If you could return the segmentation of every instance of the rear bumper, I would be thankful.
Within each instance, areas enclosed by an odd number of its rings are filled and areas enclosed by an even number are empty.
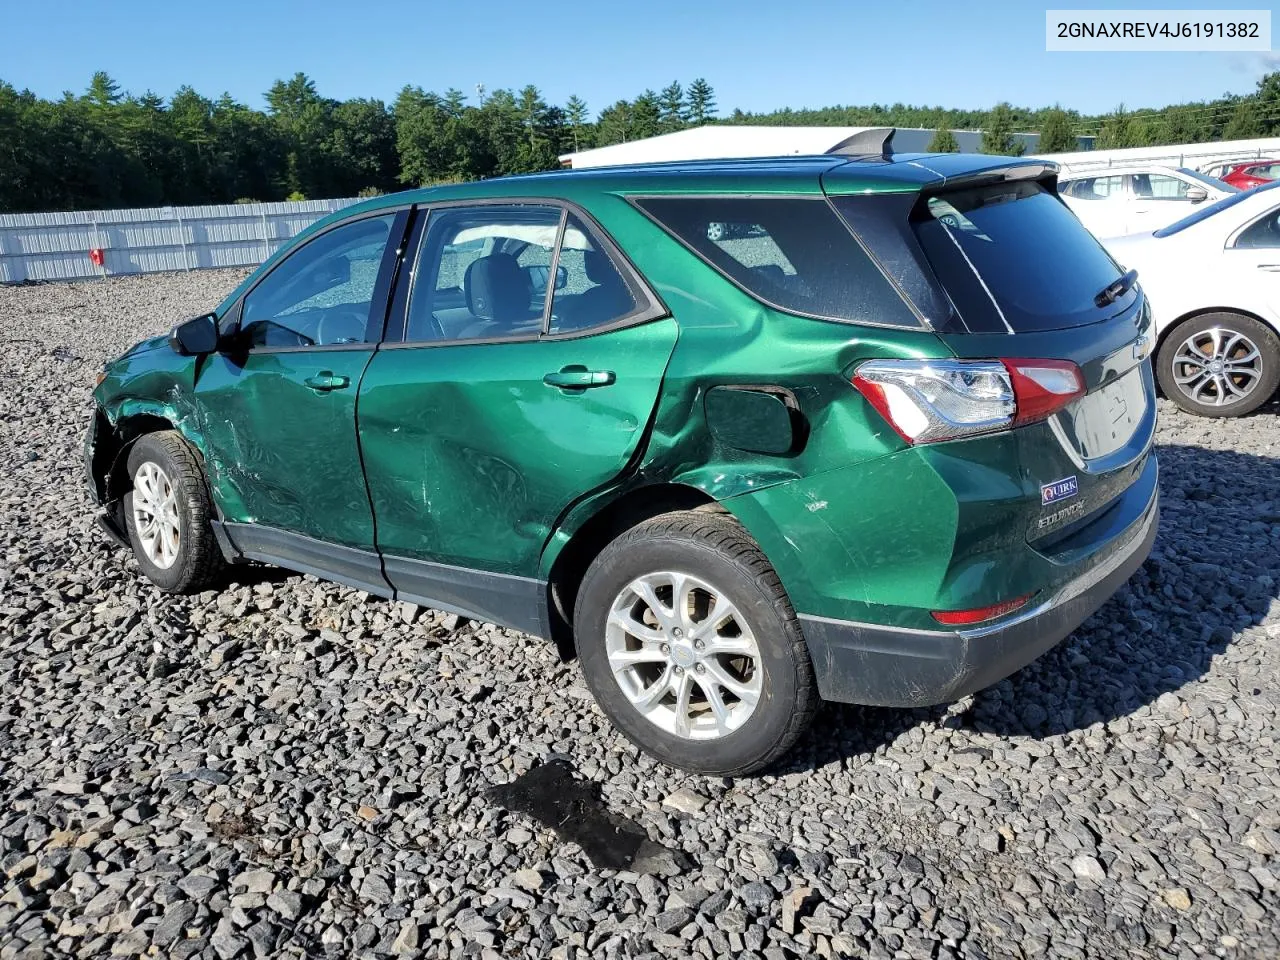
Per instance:
[[[997,682],[1038,658],[1066,637],[1120,588],[1148,557],[1158,528],[1158,492],[1154,492],[1138,518],[1116,537],[1105,558],[1056,589],[1052,596],[1031,608],[991,625],[962,630],[929,631],[799,615],[824,700],[873,705],[911,707],[949,702]]]

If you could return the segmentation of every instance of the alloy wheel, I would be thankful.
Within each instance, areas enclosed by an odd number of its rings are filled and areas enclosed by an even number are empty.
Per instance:
[[[1172,362],[1173,379],[1179,390],[1194,402],[1211,406],[1227,406],[1240,402],[1256,388],[1263,378],[1263,358],[1256,344],[1244,334],[1224,327],[1216,326],[1188,336],[1175,352]]]
[[[181,523],[175,491],[169,477],[161,467],[152,461],[146,461],[139,466],[134,476],[132,503],[134,525],[140,545],[147,559],[158,568],[169,569],[178,558],[181,542]]]
[[[702,740],[721,738],[740,728],[751,717],[761,697],[763,677],[760,652],[751,628],[737,607],[718,588],[698,578],[680,572],[662,571],[640,576],[620,591],[612,604],[606,628],[606,651],[612,674],[632,707],[665,732],[685,739]]]

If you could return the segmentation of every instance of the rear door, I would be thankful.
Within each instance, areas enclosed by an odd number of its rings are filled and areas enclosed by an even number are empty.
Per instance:
[[[1193,210],[1193,203],[1188,195],[1192,188],[1199,185],[1191,181],[1168,174],[1152,172],[1148,173],[1137,173],[1130,175],[1130,188],[1133,196],[1126,224],[1125,233],[1151,232],[1176,221]]]
[[[410,279],[397,289],[387,341],[370,363],[360,395],[360,438],[386,573],[400,596],[512,623],[514,615],[500,606],[538,589],[532,578],[554,524],[572,503],[623,474],[643,439],[677,335],[677,325],[600,230],[583,215],[552,201],[436,206],[420,223],[406,255],[416,260]]]
[[[1116,174],[1087,175],[1071,181],[1065,194],[1068,204],[1088,230],[1100,238],[1120,235],[1127,232],[1130,201],[1130,187],[1127,176]]]

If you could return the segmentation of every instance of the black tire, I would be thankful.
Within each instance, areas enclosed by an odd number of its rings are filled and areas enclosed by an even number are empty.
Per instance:
[[[638,747],[671,766],[696,773],[738,776],[760,771],[786,754],[810,723],[820,703],[811,661],[793,608],[772,566],[745,530],[728,515],[693,511],[663,514],[634,527],[609,544],[592,563],[582,581],[574,612],[575,643],[586,683],[615,726]],[[738,728],[709,740],[689,739],[667,731],[645,717],[627,698],[611,668],[606,647],[606,626],[615,598],[638,577],[661,571],[680,572],[714,585],[741,613],[755,638],[761,663],[761,693],[752,712]]]
[[[127,459],[128,491],[122,500],[128,537],[143,572],[156,586],[169,593],[198,592],[210,586],[222,571],[225,561],[215,539],[210,522],[215,514],[197,456],[187,442],[176,431],[164,431],[144,435],[134,442]],[[136,526],[134,506],[134,482],[139,470],[146,463],[157,465],[168,479],[176,502],[179,530],[177,555],[169,567],[157,565],[147,554]]]
[[[1251,317],[1228,312],[1217,312],[1198,316],[1177,325],[1166,333],[1156,358],[1156,373],[1162,391],[1166,397],[1188,412],[1201,416],[1222,418],[1242,416],[1252,412],[1269,400],[1280,385],[1280,340],[1272,328]],[[1260,355],[1261,372],[1255,386],[1241,399],[1221,405],[1201,402],[1188,395],[1176,380],[1178,369],[1185,364],[1176,358],[1180,349],[1189,338],[1215,328],[1243,335],[1255,345]],[[1194,365],[1186,364],[1187,370],[1195,370]]]

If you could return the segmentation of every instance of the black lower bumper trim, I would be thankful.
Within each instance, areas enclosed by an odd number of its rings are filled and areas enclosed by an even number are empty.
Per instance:
[[[882,706],[914,707],[950,702],[995,683],[1031,663],[1062,640],[1104,604],[1148,558],[1157,530],[1158,506],[1154,496],[1140,519],[1133,524],[1127,544],[1097,569],[1090,570],[1029,612],[988,628],[957,631],[914,630],[801,615],[800,619],[824,700]]]

